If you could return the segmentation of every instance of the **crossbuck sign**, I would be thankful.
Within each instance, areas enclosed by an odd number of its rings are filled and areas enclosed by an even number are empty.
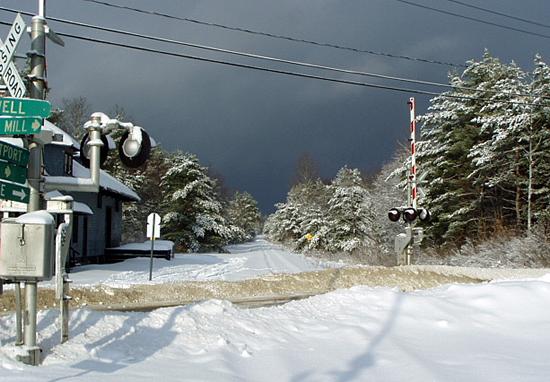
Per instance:
[[[15,51],[26,28],[26,25],[20,14],[17,15],[4,43],[0,40],[0,77],[4,82],[8,89],[8,90],[12,97],[19,98],[23,97],[25,94],[25,86],[15,66],[12,61]]]

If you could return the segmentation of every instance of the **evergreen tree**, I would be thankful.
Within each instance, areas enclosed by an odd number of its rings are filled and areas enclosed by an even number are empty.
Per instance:
[[[261,222],[261,214],[257,205],[257,201],[248,192],[236,192],[231,200],[230,200],[226,209],[226,214],[230,223],[241,230],[242,230],[242,237],[237,237],[235,241],[245,241],[253,239],[259,231]]]
[[[345,167],[340,170],[329,188],[331,193],[331,196],[328,202],[328,231],[327,235],[329,248],[335,251],[340,251],[351,252],[358,249],[367,247],[375,244],[375,234],[373,227],[375,219],[374,212],[368,192],[364,186],[359,170]]]
[[[508,65],[501,65],[497,62],[497,67],[491,70],[492,77],[490,83],[491,93],[485,95],[486,99],[478,115],[473,121],[479,124],[480,133],[477,142],[470,150],[469,156],[475,169],[468,176],[477,188],[484,191],[482,203],[493,211],[493,215],[498,226],[520,226],[522,221],[522,194],[525,187],[525,178],[526,158],[524,150],[530,124],[530,114],[528,104],[530,100],[519,94],[526,94],[529,90],[525,82],[526,74],[514,64]]]
[[[531,90],[534,97],[529,128],[525,138],[527,149],[527,187],[526,191],[527,215],[527,226],[530,231],[533,220],[550,225],[550,100],[550,68],[543,60],[541,56],[537,55],[534,61],[535,68],[532,75]]]
[[[222,205],[215,194],[215,182],[207,174],[207,169],[201,165],[195,155],[179,152],[169,156],[170,169],[163,175],[161,184],[163,197],[162,207],[164,212],[163,229],[167,238],[174,241],[179,247],[196,252],[200,249],[214,248],[219,249],[232,240],[238,232],[237,228],[229,224],[223,216]]]
[[[518,85],[516,77],[520,73],[515,66],[506,66],[486,52],[480,62],[470,61],[468,67],[461,76],[454,74],[450,75],[450,83],[456,88],[433,99],[428,113],[418,118],[422,125],[421,133],[423,141],[418,145],[419,163],[427,174],[425,186],[426,194],[426,205],[432,213],[433,219],[428,232],[436,242],[452,241],[463,242],[467,237],[474,238],[485,237],[504,223],[502,204],[503,191],[499,188],[491,187],[486,176],[495,172],[484,165],[491,149],[486,143],[495,137],[496,117],[498,110],[497,104],[509,95],[510,89]],[[494,92],[499,88],[506,93]]]
[[[298,249],[327,249],[327,240],[326,236],[328,229],[326,217],[328,198],[328,188],[318,179],[316,180],[307,180],[292,187],[287,196],[287,201],[276,205],[277,209],[275,213],[269,216],[264,227],[264,232],[273,240],[292,243]]]
[[[302,236],[301,225],[301,213],[300,211],[302,207],[298,187],[294,187],[288,192],[286,203],[279,203],[275,205],[276,209],[275,213],[269,216],[264,227],[264,232],[273,240],[281,242],[295,242]]]
[[[328,202],[330,197],[328,187],[322,183],[320,179],[309,179],[295,186],[299,199],[300,203],[298,219],[298,223],[300,230],[300,235],[296,242],[296,247],[312,250],[318,249],[319,250],[327,249],[328,243],[327,235],[329,230],[328,226],[327,215]]]
[[[419,118],[423,140],[418,146],[419,160],[421,168],[428,171],[427,181],[424,187],[427,192],[426,202],[433,215],[430,233],[437,241],[461,243],[467,238],[484,238],[504,228],[513,228],[520,232],[531,227],[531,221],[548,208],[548,174],[550,169],[549,116],[548,96],[550,87],[550,70],[539,55],[535,59],[535,68],[530,85],[528,76],[515,64],[506,65],[486,52],[480,62],[470,61],[468,67],[461,76],[451,75],[451,83],[457,88],[433,99],[428,113]],[[530,93],[536,97],[526,96]]]

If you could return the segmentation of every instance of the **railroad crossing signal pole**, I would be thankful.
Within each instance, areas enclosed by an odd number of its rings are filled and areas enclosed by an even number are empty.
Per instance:
[[[416,177],[417,173],[416,162],[416,107],[415,98],[411,97],[408,102],[410,113],[410,149],[411,155],[410,172],[408,177],[409,193],[409,206],[416,210],[417,208],[417,181]],[[410,244],[408,247],[407,245],[406,260],[406,265],[411,265],[411,260],[413,248]],[[414,220],[407,223],[412,234],[414,226]]]
[[[405,233],[398,234],[395,239],[395,248],[398,265],[406,264],[411,266],[411,260],[413,253],[413,249],[418,249],[423,237],[423,231],[421,227],[415,227],[415,221],[417,218],[421,221],[427,221],[431,218],[428,210],[418,207],[418,185],[416,159],[416,106],[414,98],[410,98],[408,102],[410,115],[410,162],[407,172],[407,206],[395,207],[389,210],[388,216],[391,221],[398,222],[402,216],[406,224]]]

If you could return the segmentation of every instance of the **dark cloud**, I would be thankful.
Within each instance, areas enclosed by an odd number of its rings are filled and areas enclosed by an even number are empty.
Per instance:
[[[59,104],[62,98],[86,96],[97,111],[109,111],[115,103],[121,105],[168,150],[183,150],[197,153],[202,161],[222,173],[231,188],[252,192],[266,212],[274,203],[283,199],[292,178],[297,158],[306,151],[318,162],[322,175],[329,178],[344,164],[372,172],[390,158],[399,141],[406,142],[408,127],[407,94],[288,77],[87,43],[66,38],[66,48],[48,45],[49,77],[52,103]],[[112,2],[177,15],[280,34],[385,52],[462,63],[471,58],[479,58],[486,48],[506,62],[514,60],[528,71],[535,52],[550,56],[548,40],[429,12],[391,0],[353,1],[229,1],[217,0],[176,2],[167,0],[151,1],[112,0]],[[191,42],[309,62],[434,81],[446,82],[448,67],[356,53],[255,36],[99,6],[78,0],[49,0],[47,11],[49,15]],[[92,31],[50,22],[54,30],[93,36],[166,50],[344,78],[409,87],[419,86],[307,70],[202,52],[192,49]],[[488,0],[482,6],[522,17],[541,20],[550,13],[550,3]],[[484,14],[443,1],[423,0],[424,4],[547,34],[548,30]],[[2,5],[33,12],[37,1],[5,0]],[[417,96],[420,113],[426,110],[428,98]],[[2,21],[11,21],[14,15],[0,11]],[[26,40],[18,51],[23,52],[29,44]]]

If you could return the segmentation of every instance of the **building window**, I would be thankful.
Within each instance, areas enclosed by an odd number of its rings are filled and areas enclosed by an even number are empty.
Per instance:
[[[72,175],[73,173],[73,155],[69,153],[65,153],[64,160],[64,171],[65,175]]]
[[[99,191],[97,194],[97,208],[102,208],[103,197],[101,193]]]

